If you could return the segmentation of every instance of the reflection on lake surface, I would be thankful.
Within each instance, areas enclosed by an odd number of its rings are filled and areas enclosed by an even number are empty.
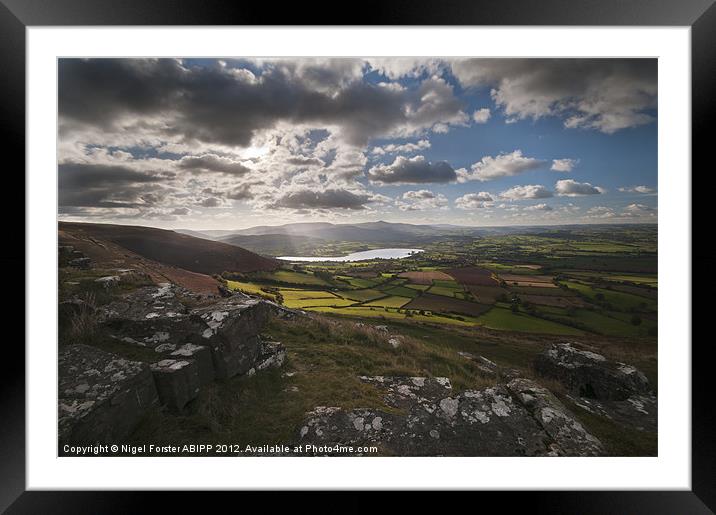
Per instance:
[[[326,261],[335,262],[347,262],[376,259],[399,259],[404,258],[416,253],[422,252],[422,249],[386,248],[357,252],[343,256],[331,257],[285,256],[278,257],[278,259],[289,261],[320,262]]]

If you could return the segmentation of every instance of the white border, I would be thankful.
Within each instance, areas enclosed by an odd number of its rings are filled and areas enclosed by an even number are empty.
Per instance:
[[[146,489],[327,488],[630,489],[690,489],[690,343],[690,265],[690,29],[685,27],[663,28],[319,28],[62,28],[30,27],[27,34],[27,97],[28,101],[27,158],[27,270],[27,488]],[[336,56],[462,56],[659,57],[659,190],[667,194],[659,205],[660,318],[659,323],[659,458],[143,458],[56,458],[56,298],[50,285],[56,283],[56,60],[58,56],[295,56],[326,55],[327,51]]]

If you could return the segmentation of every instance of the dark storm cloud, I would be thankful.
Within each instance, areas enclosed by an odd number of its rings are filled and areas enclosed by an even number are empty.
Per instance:
[[[63,120],[72,120],[93,126],[108,127],[123,121],[137,121],[142,117],[162,117],[166,123],[156,125],[164,132],[191,140],[247,147],[256,131],[273,127],[280,121],[340,126],[344,138],[352,144],[364,145],[369,138],[401,128],[429,128],[433,123],[448,122],[459,114],[460,103],[455,101],[450,87],[439,81],[426,82],[416,91],[383,86],[360,80],[350,80],[330,88],[318,89],[313,85],[320,78],[314,70],[307,76],[289,67],[267,65],[258,77],[248,71],[215,66],[185,68],[179,61],[171,59],[146,60],[134,59],[62,59],[59,65],[59,111]],[[431,99],[426,107],[422,99]]]
[[[384,165],[378,165],[370,169],[367,174],[371,182],[386,184],[410,184],[433,183],[445,183],[455,181],[457,177],[455,170],[446,162],[442,161],[433,163],[428,161],[422,156],[417,156],[413,158],[407,158],[403,156],[398,156],[392,164]]]
[[[132,207],[153,205],[160,201],[160,187],[155,183],[156,178],[148,174],[136,171],[124,166],[67,163],[59,165],[58,170],[59,194],[59,206],[92,207]]]
[[[303,209],[348,209],[355,210],[364,209],[366,204],[371,200],[370,195],[365,193],[357,193],[342,189],[327,189],[322,191],[306,189],[289,192],[277,198],[269,207],[276,208]]]

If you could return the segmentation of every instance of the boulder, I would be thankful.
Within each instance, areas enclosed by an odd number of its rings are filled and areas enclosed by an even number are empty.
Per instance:
[[[256,299],[233,296],[221,300],[208,306],[192,310],[190,315],[203,323],[203,329],[199,334],[205,344],[211,348],[214,365],[217,377],[226,378],[244,374],[257,365],[263,348],[259,336],[259,332],[267,320],[271,310],[270,304],[261,300]]]
[[[196,363],[200,386],[206,385],[214,380],[215,376],[213,362],[210,349],[208,347],[187,343],[170,353],[170,358],[181,360],[181,359],[194,361]]]
[[[458,351],[458,355],[470,361],[474,362],[479,374],[486,378],[505,380],[513,379],[519,376],[519,371],[515,369],[509,369],[498,366],[496,363],[481,355],[474,355],[468,352],[462,351]]]
[[[234,295],[208,303],[197,295],[175,285],[166,283],[158,286],[143,287],[100,309],[99,320],[105,330],[114,338],[129,344],[150,348],[164,352],[171,352],[188,343],[210,348],[215,374],[217,378],[227,378],[246,373],[257,365],[257,361],[263,349],[258,334],[272,309],[271,303],[242,295]]]
[[[361,377],[362,380],[383,390],[386,409],[363,408],[347,410],[337,407],[320,406],[308,413],[298,432],[298,443],[314,447],[339,445],[356,447],[370,445],[376,446],[383,454],[406,456],[596,456],[604,453],[601,443],[584,429],[558,400],[538,385],[527,379],[478,390],[468,390],[454,394],[448,378],[402,377]]]
[[[651,394],[634,395],[625,400],[617,401],[599,400],[573,396],[569,396],[570,400],[579,407],[595,415],[603,417],[623,426],[640,431],[657,432],[658,428],[658,402],[656,396]]]
[[[107,288],[118,285],[120,281],[120,276],[116,275],[111,276],[106,276],[95,279],[95,282],[102,284],[102,285]]]
[[[538,422],[550,438],[554,441],[553,450],[561,455],[572,456],[598,456],[604,453],[604,449],[600,441],[585,430],[584,428],[553,394],[533,381],[517,377],[507,384],[508,389],[521,405],[525,407]]]
[[[91,259],[86,257],[78,257],[68,261],[68,265],[79,269],[89,269],[91,264]]]
[[[642,395],[650,393],[648,381],[645,375],[634,367],[620,362],[610,361],[602,355],[585,350],[581,350],[568,343],[553,344],[537,356],[535,363],[535,370],[541,375],[555,379],[565,385],[571,394],[580,397],[602,400],[612,400],[623,401],[634,395]]]
[[[200,383],[199,368],[196,362],[192,360],[174,359],[165,359],[151,365],[151,370],[153,374],[160,400],[165,405],[172,411],[180,411],[186,404],[197,396],[200,390]]]
[[[140,362],[131,361],[90,346],[77,344],[61,348],[58,361],[59,393],[58,411],[60,452],[64,444],[121,443],[135,429],[147,411],[158,404],[157,391],[148,365]]]

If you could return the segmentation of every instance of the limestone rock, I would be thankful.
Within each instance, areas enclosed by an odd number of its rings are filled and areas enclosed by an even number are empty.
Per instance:
[[[301,444],[362,446],[374,445],[387,454],[403,456],[590,456],[603,454],[601,443],[584,429],[558,400],[543,388],[526,379],[479,390],[468,390],[454,394],[447,378],[403,377],[389,377],[375,376],[360,379],[383,390],[385,404],[399,411],[366,408],[346,410],[336,407],[318,407],[308,413],[298,432],[297,439]]]
[[[192,360],[172,359],[166,359],[150,365],[153,374],[160,400],[165,405],[174,411],[180,411],[186,404],[197,396],[200,390],[199,368],[196,362]]]
[[[91,264],[91,259],[86,257],[78,257],[68,261],[68,265],[79,269],[89,269]]]
[[[227,378],[246,373],[255,366],[262,350],[258,335],[272,308],[271,303],[241,295],[233,295],[208,304],[194,294],[174,285],[168,283],[155,286],[140,288],[118,300],[102,307],[99,314],[99,321],[112,337],[129,344],[156,349],[162,344],[161,352],[172,351],[188,343],[208,347],[211,352],[216,377]],[[165,344],[175,345],[173,349]]]
[[[60,450],[65,443],[77,444],[86,443],[118,443],[127,437],[136,427],[147,411],[158,404],[157,392],[148,366],[143,363],[127,360],[93,347],[79,344],[62,348],[59,353],[59,434]]]
[[[538,355],[535,361],[535,368],[538,373],[544,376],[553,378],[564,384],[573,395],[600,400],[625,400],[634,395],[642,395],[650,393],[648,381],[645,375],[634,367],[623,363],[608,360],[602,355],[592,352],[578,349],[567,343],[553,344],[543,352]]]
[[[214,380],[215,376],[213,363],[210,349],[208,347],[187,343],[170,353],[170,358],[181,360],[191,360],[196,362],[200,386],[206,385]]]
[[[604,449],[600,441],[589,433],[583,427],[555,396],[545,388],[528,379],[518,378],[508,382],[507,388],[531,414],[539,423],[554,442],[554,449],[557,454],[571,456],[598,456],[604,454]]]

